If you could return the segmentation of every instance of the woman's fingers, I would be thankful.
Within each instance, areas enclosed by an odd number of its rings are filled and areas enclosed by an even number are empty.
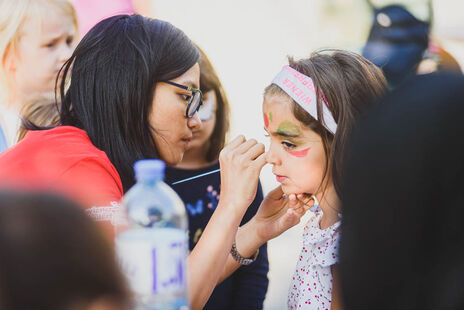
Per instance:
[[[263,153],[257,157],[253,162],[252,165],[260,172],[263,167],[267,162],[266,163],[266,158],[265,153]]]
[[[242,156],[244,156],[246,159],[253,160],[257,159],[259,156],[265,152],[265,148],[263,144],[261,143],[256,143],[250,147]]]
[[[235,154],[239,155],[244,154],[248,152],[250,148],[251,148],[258,143],[257,142],[255,139],[250,139],[243,142],[243,143],[235,147],[234,152]]]
[[[268,193],[267,197],[270,198],[274,200],[278,200],[282,198],[284,194],[282,188],[280,184],[279,186],[274,189]]]
[[[297,195],[293,194],[290,194],[289,197],[289,209],[292,209],[296,215],[300,217],[304,215],[309,208],[305,208],[305,205],[298,199]]]
[[[293,209],[287,209],[287,210],[281,221],[283,230],[286,230],[298,224],[301,216],[298,216]]]
[[[225,149],[234,149],[238,147],[239,145],[243,144],[246,140],[246,139],[243,135],[239,135],[227,144],[224,148]]]

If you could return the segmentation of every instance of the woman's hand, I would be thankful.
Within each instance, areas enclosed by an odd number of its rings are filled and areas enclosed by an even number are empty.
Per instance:
[[[299,223],[301,218],[311,206],[312,200],[303,194],[291,194],[286,197],[283,192],[281,186],[279,186],[269,193],[262,202],[258,211],[252,220],[256,229],[257,237],[262,241],[259,243],[263,243],[278,236],[285,231]]]
[[[240,135],[225,146],[221,152],[219,157],[221,173],[221,191],[220,198],[222,206],[231,206],[238,211],[242,217],[246,210],[255,198],[260,172],[266,162],[265,157],[265,148],[263,144],[259,143],[254,139],[246,140],[244,136]]]

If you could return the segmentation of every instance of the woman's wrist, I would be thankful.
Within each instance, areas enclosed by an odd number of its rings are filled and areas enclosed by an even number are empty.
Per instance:
[[[243,202],[236,199],[231,199],[224,197],[224,199],[221,195],[217,208],[222,208],[223,211],[227,213],[231,216],[231,219],[237,219],[241,221],[249,205]]]
[[[259,236],[257,222],[252,217],[252,219],[242,226],[241,226],[237,232],[236,239],[236,243],[237,249],[241,256],[249,258],[253,256],[256,252],[267,240],[265,240]]]

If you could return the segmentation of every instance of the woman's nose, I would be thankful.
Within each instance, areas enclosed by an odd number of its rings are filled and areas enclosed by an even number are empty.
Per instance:
[[[189,128],[193,130],[197,130],[201,128],[202,121],[200,119],[198,115],[198,112],[197,112],[190,118],[188,118],[188,122],[187,123]]]

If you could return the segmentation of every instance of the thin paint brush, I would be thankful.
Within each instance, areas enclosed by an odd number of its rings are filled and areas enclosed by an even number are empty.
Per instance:
[[[199,175],[194,176],[181,180],[171,183],[171,185],[175,185],[181,183],[195,179],[208,175],[215,173],[220,172],[220,169],[216,169]]]

